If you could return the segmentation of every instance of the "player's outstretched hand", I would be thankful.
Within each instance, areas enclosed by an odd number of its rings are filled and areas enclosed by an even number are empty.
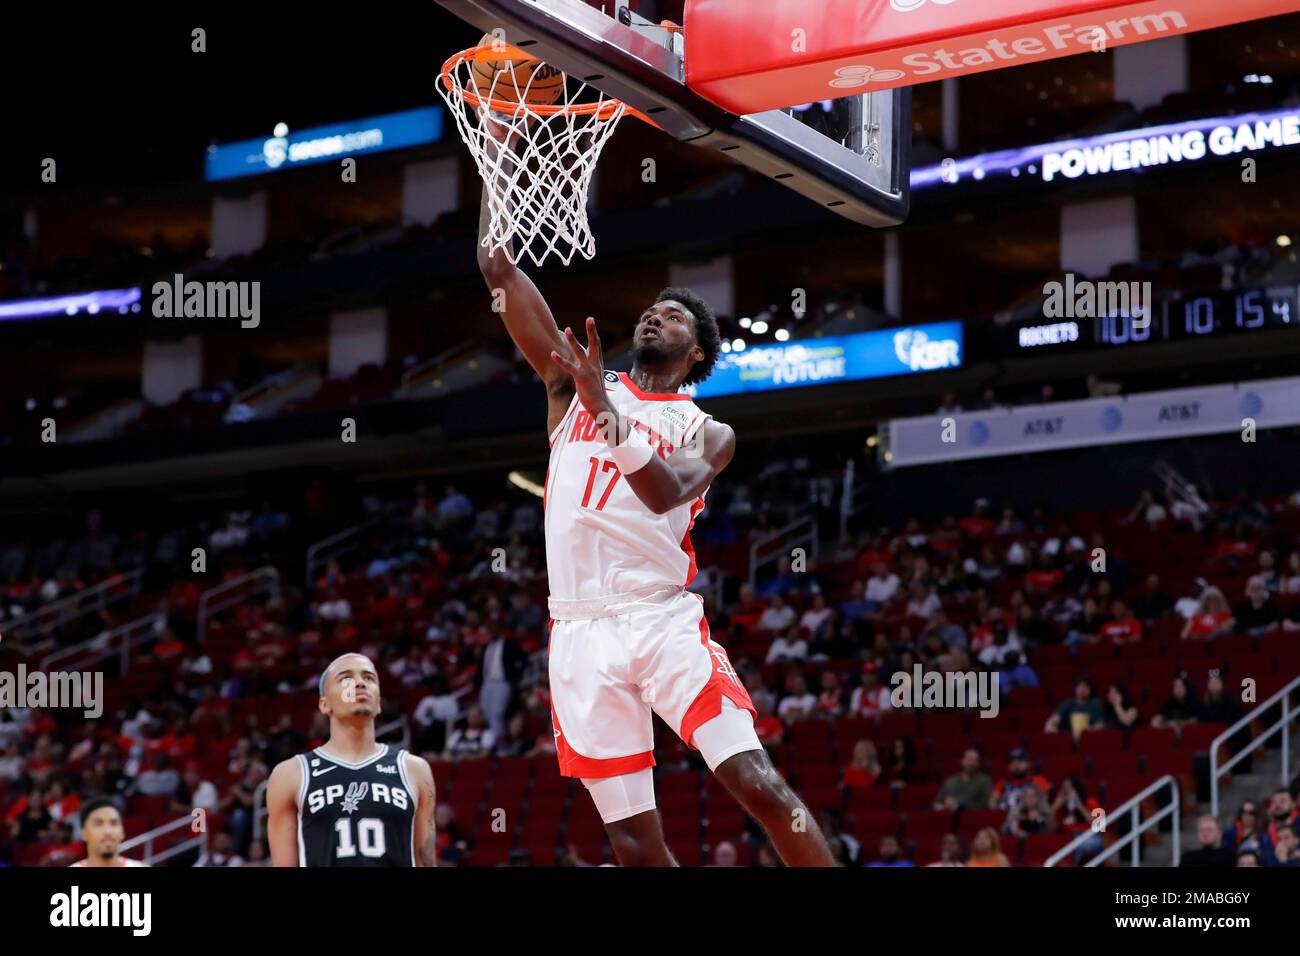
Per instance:
[[[564,335],[573,358],[568,358],[553,349],[551,353],[552,361],[567,372],[573,380],[578,397],[588,412],[597,417],[613,411],[605,389],[604,378],[603,355],[594,317],[588,317],[586,323],[587,347],[583,348],[577,341],[570,327],[565,328]]]

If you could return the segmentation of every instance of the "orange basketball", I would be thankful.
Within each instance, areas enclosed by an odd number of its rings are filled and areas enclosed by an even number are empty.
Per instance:
[[[500,52],[492,57],[490,47],[497,39],[491,34],[485,34],[480,44],[489,57],[474,60],[472,69],[479,96],[510,102],[522,101],[534,105],[548,105],[558,101],[564,89],[566,77],[561,71],[529,56],[513,46],[502,44]]]

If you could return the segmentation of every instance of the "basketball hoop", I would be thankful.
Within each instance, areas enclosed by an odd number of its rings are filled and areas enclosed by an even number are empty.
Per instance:
[[[548,98],[539,91],[537,58],[506,44],[484,43],[455,54],[442,65],[440,90],[484,181],[489,214],[488,231],[481,244],[493,252],[500,251],[516,263],[525,252],[539,267],[552,252],[567,266],[577,252],[589,259],[595,255],[595,243],[587,219],[587,200],[593,174],[602,149],[622,117],[628,113],[654,125],[647,117],[623,103],[559,72],[559,89],[549,102],[528,102]],[[482,63],[490,65],[485,78]]]

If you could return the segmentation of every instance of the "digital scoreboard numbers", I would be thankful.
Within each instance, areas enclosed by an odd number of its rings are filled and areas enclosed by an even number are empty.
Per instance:
[[[1127,347],[1160,342],[1187,341],[1300,327],[1300,295],[1295,285],[1262,289],[1217,291],[1172,297],[1153,304],[1149,320],[1137,310],[1119,310],[1103,315],[1018,324],[1006,328],[1002,337],[1005,353],[1021,355]]]
[[[1184,340],[1269,329],[1281,329],[1297,325],[1297,291],[1295,286],[1234,292],[1230,291],[1209,293],[1168,300],[1164,305],[1168,340]]]

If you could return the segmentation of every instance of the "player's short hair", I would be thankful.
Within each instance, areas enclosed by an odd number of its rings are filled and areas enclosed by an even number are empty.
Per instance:
[[[693,384],[704,380],[710,375],[721,351],[721,336],[716,316],[710,305],[694,291],[685,287],[667,287],[657,295],[656,302],[671,300],[682,303],[695,317],[697,343],[704,353],[704,357],[689,370],[684,380],[684,384]]]
[[[99,809],[106,807],[110,807],[118,813],[119,817],[123,816],[121,808],[116,800],[108,797],[99,797],[88,801],[81,807],[80,816],[81,827],[85,827],[91,815]]]
[[[340,655],[330,662],[322,672],[318,681],[318,686],[319,696],[325,696],[325,685],[328,677],[333,667],[341,660],[346,657],[353,656],[357,656],[369,660],[369,658],[359,652],[347,652]]]

